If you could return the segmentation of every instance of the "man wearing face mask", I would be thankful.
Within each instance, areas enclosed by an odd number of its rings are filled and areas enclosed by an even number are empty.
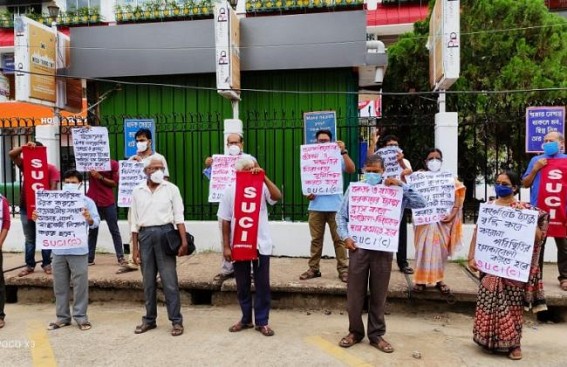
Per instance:
[[[135,136],[137,151],[135,155],[128,159],[142,162],[145,164],[154,158],[161,159],[164,165],[164,177],[167,181],[169,178],[169,174],[167,162],[164,156],[152,150],[152,134],[150,130],[146,128],[141,128],[136,132]],[[138,267],[133,258],[131,253],[127,263],[122,265],[116,273],[119,274],[138,270]],[[128,213],[128,219],[130,222],[130,210]]]
[[[540,184],[540,171],[547,163],[547,158],[567,158],[567,156],[564,152],[564,136],[558,132],[549,132],[544,138],[544,142],[543,146],[544,154],[533,157],[530,161],[527,169],[522,178],[522,183],[524,187],[531,188],[530,193],[530,204],[537,207]],[[559,274],[558,279],[560,283],[560,287],[563,291],[567,291],[567,238],[562,238],[554,237],[557,248],[557,262]],[[543,270],[543,255],[544,251],[542,249],[540,260],[540,266]]]
[[[88,298],[88,242],[84,246],[67,249],[53,249],[53,284],[56,306],[56,321],[49,324],[48,329],[53,330],[71,325],[71,316],[75,319],[79,329],[85,331],[92,328],[87,316]],[[82,230],[92,229],[98,227],[100,221],[95,202],[84,195],[84,207],[82,214],[86,223]],[[63,191],[82,191],[83,174],[75,170],[69,170],[64,173]],[[69,307],[69,303],[71,296],[70,292],[71,286],[73,291],[73,311],[71,315]],[[35,210],[32,216],[33,221],[38,220],[38,215]]]
[[[184,207],[179,188],[175,185],[165,180],[165,165],[163,160],[159,158],[152,158],[144,164],[144,170],[148,180],[135,187],[132,194],[131,218],[132,245],[134,262],[142,267],[142,271],[146,312],[141,324],[136,327],[135,334],[140,334],[156,328],[157,308],[157,282],[156,277],[159,272],[163,289],[168,316],[172,323],[171,336],[178,336],[183,334],[183,318],[180,311],[180,295],[176,267],[176,255],[169,255],[164,251],[163,239],[167,233],[176,227],[181,238],[181,244],[177,256],[187,255],[188,246],[184,221]]]
[[[365,336],[362,314],[368,292],[368,316],[367,335],[371,345],[384,353],[392,353],[395,349],[383,337],[386,331],[385,318],[385,307],[387,293],[391,272],[393,253],[381,251],[358,248],[349,231],[348,225],[349,221],[350,186],[345,193],[337,217],[337,224],[339,234],[349,252],[349,279],[347,285],[347,309],[349,320],[349,333],[339,341],[339,346],[347,348],[359,343]],[[427,203],[423,196],[399,179],[392,177],[382,179],[384,168],[382,159],[377,155],[368,156],[363,169],[364,173],[364,181],[370,185],[377,185],[383,182],[387,186],[400,186],[403,190],[403,197],[401,207],[402,216],[404,208],[416,209],[425,207]]]
[[[309,215],[308,221],[311,237],[310,258],[308,263],[309,269],[300,275],[299,280],[306,280],[321,277],[321,273],[319,269],[323,246],[325,227],[327,223],[332,237],[336,256],[338,276],[341,281],[346,283],[348,280],[348,268],[346,252],[344,245],[337,232],[336,221],[336,214],[340,206],[342,198],[342,194],[326,195],[317,195],[311,194],[306,196],[310,202],[308,207]],[[349,156],[344,143],[341,141],[336,141],[343,158],[341,162],[342,170],[347,173],[355,173],[355,164]],[[318,130],[316,134],[317,143],[322,144],[329,143],[333,141],[331,130]]]
[[[228,154],[232,156],[249,157],[253,159],[256,163],[256,159],[252,156],[243,152],[244,140],[243,136],[238,133],[232,133],[227,135],[226,146],[227,146],[226,150]],[[234,277],[234,268],[232,262],[226,260],[223,255],[221,262],[221,267],[220,272],[212,279],[216,282],[221,282],[227,279]],[[210,180],[212,171],[213,158],[208,156],[205,160],[205,168],[203,171],[203,175]],[[220,228],[221,232],[221,240],[222,238],[222,228]],[[220,221],[218,226],[221,226]]]

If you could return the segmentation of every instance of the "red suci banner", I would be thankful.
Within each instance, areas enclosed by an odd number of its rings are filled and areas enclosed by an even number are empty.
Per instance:
[[[253,174],[250,172],[236,172],[236,184],[234,206],[234,228],[232,246],[232,259],[235,261],[248,261],[257,259],[257,245],[259,221],[259,217],[263,193],[264,173]]]
[[[567,159],[554,159],[547,159],[547,165],[543,167],[541,173],[538,197],[538,207],[543,210],[547,211],[550,215],[550,221],[547,233],[547,237],[566,237],[567,213]]]
[[[27,214],[31,219],[32,212],[36,209],[35,201],[36,197],[35,194],[36,190],[49,189],[48,169],[46,147],[32,147],[24,146],[22,151],[23,153],[22,162],[22,169],[24,177],[23,181]]]

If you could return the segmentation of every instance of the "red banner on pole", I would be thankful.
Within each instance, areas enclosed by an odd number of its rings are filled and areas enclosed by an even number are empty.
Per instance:
[[[550,215],[549,227],[547,233],[547,237],[567,237],[567,159],[547,159],[547,165],[542,168],[540,172],[540,180],[538,198],[538,207],[543,210],[547,211]]]
[[[236,182],[234,206],[234,227],[232,249],[232,259],[235,261],[246,261],[258,259],[257,245],[259,222],[259,217],[263,193],[264,173],[254,174],[250,172],[236,172]]]
[[[23,154],[22,161],[22,169],[24,177],[23,181],[27,214],[31,218],[32,213],[35,209],[35,192],[38,190],[49,189],[48,168],[46,147],[39,147],[41,146],[31,147],[25,146],[21,149]]]

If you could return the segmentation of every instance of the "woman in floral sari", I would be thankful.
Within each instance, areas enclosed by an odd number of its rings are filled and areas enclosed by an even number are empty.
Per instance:
[[[518,175],[511,171],[506,171],[498,176],[495,185],[496,193],[498,197],[492,204],[506,206],[521,209],[529,209],[538,211],[538,221],[534,243],[534,249],[531,262],[531,266],[527,283],[508,279],[480,272],[480,284],[478,293],[473,332],[473,340],[489,352],[506,352],[510,359],[517,360],[522,358],[520,343],[522,331],[524,307],[527,311],[531,309],[534,313],[546,310],[541,271],[538,261],[549,222],[549,217],[547,213],[527,203],[517,201],[514,195],[519,189],[521,184]],[[470,245],[468,260],[469,267],[474,271],[478,270],[474,257],[476,240],[476,229]]]
[[[455,201],[449,213],[440,221],[435,223],[414,226],[414,242],[416,251],[415,256],[416,259],[413,292],[423,292],[428,284],[432,284],[444,294],[450,294],[450,289],[444,282],[444,275],[445,265],[448,257],[452,255],[454,250],[461,245],[462,237],[462,208],[465,197],[465,186],[455,178]],[[429,172],[436,172],[440,171],[442,163],[442,152],[438,149],[430,149],[426,155],[425,164]]]

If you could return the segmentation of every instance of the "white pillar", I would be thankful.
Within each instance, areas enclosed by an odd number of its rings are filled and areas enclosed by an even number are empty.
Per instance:
[[[225,119],[224,121],[223,142],[224,150],[224,154],[228,154],[228,148],[226,144],[227,138],[229,134],[234,134],[234,133],[243,135],[243,125],[241,120],[237,119]]]
[[[50,125],[37,125],[35,133],[35,139],[40,142],[47,147],[47,159],[48,163],[55,165],[60,170],[60,147],[59,126],[58,124],[54,125],[48,124]]]
[[[456,175],[458,171],[458,112],[440,112],[435,115],[435,147],[441,150],[443,154],[443,170],[451,172]]]

